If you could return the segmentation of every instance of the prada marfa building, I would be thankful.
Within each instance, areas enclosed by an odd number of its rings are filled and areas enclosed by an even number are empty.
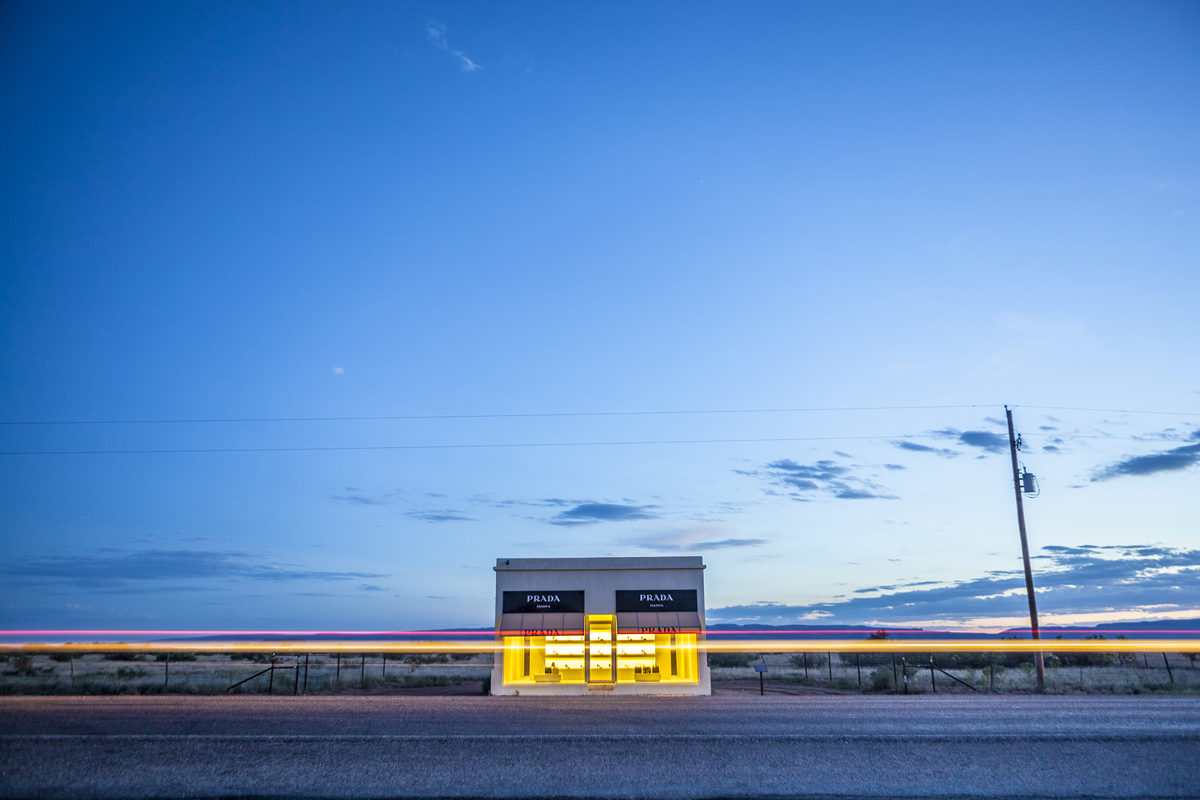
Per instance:
[[[552,558],[498,559],[496,565],[496,635],[498,647],[491,685],[493,694],[581,694],[596,690],[627,694],[711,694],[704,640],[704,606],[702,557],[672,557],[558,559]]]

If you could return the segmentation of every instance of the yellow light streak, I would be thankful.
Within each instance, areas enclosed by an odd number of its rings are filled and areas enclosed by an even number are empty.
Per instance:
[[[1200,639],[1021,640],[775,640],[700,641],[693,647],[715,653],[768,653],[837,652],[841,653],[974,652],[1163,652],[1200,653]],[[448,641],[399,642],[391,641],[320,642],[298,640],[267,642],[204,642],[101,643],[57,644],[33,643],[18,644],[0,643],[0,653],[46,654],[141,653],[159,654],[176,652],[202,654],[250,653],[285,655],[309,653],[395,654],[472,654],[504,652],[506,645],[494,641],[472,642]],[[603,656],[610,657],[606,643]]]

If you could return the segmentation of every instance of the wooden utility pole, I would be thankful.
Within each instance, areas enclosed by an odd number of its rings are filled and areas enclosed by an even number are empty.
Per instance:
[[[1028,546],[1023,506],[1023,490],[1017,456],[1017,443],[1011,409],[1005,405],[1011,455],[1013,482],[1016,500],[1018,522],[1024,567],[1025,578],[1030,614],[1032,640],[1040,640],[1040,631],[1037,613],[1035,592]],[[1039,690],[1045,689],[1045,671],[1043,653],[1039,650],[1035,655],[1036,678]]]

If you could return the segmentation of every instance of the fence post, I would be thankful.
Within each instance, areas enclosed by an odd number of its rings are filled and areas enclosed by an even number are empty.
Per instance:
[[[829,682],[832,682],[832,657],[831,652],[827,652],[828,673],[829,677]]]
[[[804,666],[805,678],[807,679],[809,678],[809,674],[807,656],[807,651],[803,651],[803,662]]]
[[[901,661],[901,669],[903,676],[904,690],[904,694],[909,694],[908,685],[908,679],[906,665],[906,657],[902,656]]]
[[[304,685],[303,690],[306,694],[307,690],[307,680],[309,661],[309,655],[306,651],[305,657],[304,672]]]
[[[893,651],[891,654],[891,658],[893,670],[893,690],[898,689],[899,685],[899,679],[897,673],[897,669],[895,653]]]
[[[1162,653],[1170,681],[1170,683],[1174,683],[1172,672],[1166,652]]]
[[[340,684],[340,652],[336,654],[337,664],[335,682]]]
[[[936,683],[933,656],[931,652],[930,657],[929,666],[930,670],[932,691],[936,694]]]
[[[269,680],[269,694],[273,694],[273,682],[275,667],[275,655],[272,653],[271,660]]]

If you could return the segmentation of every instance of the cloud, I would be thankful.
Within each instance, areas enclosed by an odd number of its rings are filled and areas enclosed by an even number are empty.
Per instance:
[[[550,520],[551,524],[566,526],[575,526],[593,524],[604,522],[620,522],[636,520],[656,519],[658,517],[650,510],[658,507],[651,505],[629,505],[589,502],[579,504],[556,515]]]
[[[343,375],[346,373],[342,367],[335,367],[337,366],[331,368],[333,374],[338,375]]]
[[[1173,472],[1187,469],[1200,463],[1200,443],[1173,448],[1162,452],[1145,455],[1128,457],[1096,471],[1091,479],[1093,482],[1108,480],[1123,476],[1144,476],[1164,472]],[[1193,440],[1200,440],[1200,431],[1195,431],[1189,438]]]
[[[370,591],[374,592],[379,591],[386,591],[385,587],[373,584],[363,584],[358,587],[359,590],[364,591]]]
[[[429,522],[475,521],[474,518],[468,517],[455,510],[442,510],[438,511],[412,511],[405,513],[408,517],[422,521]]]
[[[992,432],[979,430],[961,431],[951,428],[929,432],[940,438],[949,438],[956,439],[959,444],[984,450],[989,453],[1000,453],[1008,451],[1009,447],[1007,436]]]
[[[273,564],[252,563],[259,557],[251,553],[231,551],[165,550],[144,550],[117,556],[53,556],[34,559],[4,570],[5,574],[28,578],[45,578],[65,581],[83,586],[100,587],[120,586],[135,582],[207,579],[241,579],[262,581],[347,580],[387,577],[378,573],[317,571],[289,569]]]
[[[954,457],[959,455],[959,452],[949,449],[941,449],[932,447],[914,442],[902,440],[891,440],[890,443],[894,446],[901,449],[913,452],[929,453],[946,457]]]
[[[781,459],[768,463],[760,470],[750,472],[735,470],[740,475],[765,475],[769,485],[781,487],[784,494],[798,500],[807,500],[817,493],[829,494],[838,499],[897,499],[892,495],[883,494],[879,486],[868,480],[853,476],[853,466],[847,466],[832,460],[820,460],[811,464],[802,464],[790,459]]]
[[[896,464],[884,463],[884,468],[895,471],[908,469],[903,465]]]
[[[355,494],[353,495],[328,495],[329,499],[344,503],[359,505],[386,505],[392,502],[391,498],[385,496],[375,497],[363,494]]]
[[[1041,448],[1044,452],[1055,454],[1061,454],[1062,450],[1055,445],[1046,445]]]
[[[770,540],[757,538],[728,538],[728,539],[694,542],[683,544],[675,544],[667,542],[657,543],[644,543],[637,546],[660,552],[692,552],[745,547],[753,547],[767,544]]]
[[[754,538],[736,538],[728,535],[731,531],[726,525],[718,523],[703,523],[697,525],[626,539],[622,543],[644,549],[660,552],[699,552],[723,549],[754,547],[769,543],[768,539]]]
[[[1167,610],[1196,608],[1200,591],[1200,549],[1172,548],[1155,545],[1083,546],[1046,546],[1039,555],[1034,575],[1040,612],[1051,614],[1111,613],[1117,610],[1134,610],[1154,606]],[[836,622],[847,624],[886,622],[898,624],[914,620],[954,620],[1020,616],[1028,612],[1022,569],[989,572],[977,578],[943,584],[931,589],[911,589],[929,581],[903,585],[902,591],[891,591],[887,585],[858,591],[854,594],[882,592],[876,596],[856,596],[845,600],[802,606],[762,604],[711,609],[706,616],[712,622],[756,621],[767,624],[792,624],[816,612],[825,612]]]
[[[459,60],[462,70],[468,72],[472,72],[483,69],[482,65],[476,63],[459,50],[453,49],[449,46],[446,36],[446,25],[432,20],[426,22],[426,33],[430,42]]]

